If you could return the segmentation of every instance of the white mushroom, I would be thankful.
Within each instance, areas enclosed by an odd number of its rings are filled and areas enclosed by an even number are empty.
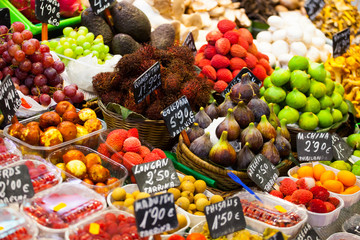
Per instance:
[[[319,60],[320,58],[320,52],[316,47],[312,46],[311,46],[308,51],[306,55],[306,58],[307,56],[310,60],[315,62]]]
[[[303,42],[293,42],[290,46],[290,53],[293,55],[305,56],[307,52],[307,48]]]
[[[283,40],[277,40],[279,41],[275,41],[272,45],[272,51],[271,51],[274,55],[274,56],[278,57],[283,54],[285,54],[289,52],[289,47],[288,43]]]
[[[258,32],[256,39],[260,42],[269,42],[269,44],[272,40],[272,34],[268,31],[263,31],[259,33]]]
[[[292,42],[301,41],[303,38],[303,31],[299,28],[291,27],[287,27],[286,30],[287,35],[287,39],[290,43]]]
[[[258,44],[254,44],[257,46],[258,51],[262,52],[260,53],[267,52],[271,52],[272,50],[272,44],[268,42],[258,42]]]
[[[279,29],[281,30],[274,31],[272,35],[272,40],[274,41],[281,40],[285,40],[286,38],[286,30],[284,29]]]
[[[325,44],[325,39],[324,39],[320,37],[313,37],[312,40],[312,45],[317,48],[320,49],[322,49]]]
[[[284,23],[281,17],[277,16],[270,16],[268,19],[268,23],[270,26],[271,27],[279,28],[283,27]]]

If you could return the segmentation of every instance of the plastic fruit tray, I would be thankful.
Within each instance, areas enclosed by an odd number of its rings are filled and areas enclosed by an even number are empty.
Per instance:
[[[0,168],[6,166],[22,159],[22,153],[18,150],[16,145],[15,144],[15,143],[10,140],[9,139],[0,137]]]

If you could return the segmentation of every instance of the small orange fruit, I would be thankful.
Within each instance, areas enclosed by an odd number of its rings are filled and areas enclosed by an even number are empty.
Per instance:
[[[297,173],[294,173],[292,176],[292,177],[297,178],[299,178]]]
[[[298,176],[298,178],[307,177],[313,177],[313,170],[312,166],[301,166],[298,170],[297,172]]]
[[[356,176],[351,172],[346,170],[342,170],[338,172],[337,177],[339,181],[343,183],[344,186],[348,187],[353,186],[356,182]]]
[[[323,185],[325,181],[330,180],[335,180],[336,178],[335,174],[334,172],[330,170],[327,170],[321,175],[320,180]]]
[[[315,184],[315,186],[322,186],[322,185],[321,181],[316,181]]]
[[[102,163],[101,159],[99,155],[95,153],[90,153],[85,156],[85,162],[87,169],[92,168],[90,167],[94,165],[95,164],[100,164]]]
[[[327,180],[323,182],[322,185],[325,188],[329,191],[336,193],[342,193],[344,191],[344,187],[342,183],[340,181],[334,180]]]
[[[108,189],[104,183],[97,183],[95,186],[95,191],[102,195],[107,195],[108,191]]]
[[[93,181],[87,178],[83,179],[83,182],[89,184],[90,185],[94,185]]]
[[[315,173],[313,173],[315,180],[318,180],[316,181],[320,180],[321,175],[326,171],[325,167],[323,165],[319,164],[315,165],[313,168],[313,172]]]
[[[349,187],[344,190],[341,194],[353,194],[359,191],[360,189],[360,187],[356,185]]]
[[[68,151],[64,154],[62,158],[63,158],[63,162],[66,164],[71,161],[74,160],[79,160],[85,163],[85,156],[81,151],[77,150],[70,150]]]

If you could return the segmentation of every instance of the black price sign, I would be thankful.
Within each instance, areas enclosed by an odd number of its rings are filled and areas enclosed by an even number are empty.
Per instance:
[[[332,135],[332,147],[333,157],[337,160],[345,160],[349,159],[351,155],[352,155],[354,150],[337,134],[335,133],[333,134]]]
[[[176,228],[178,225],[177,215],[174,203],[174,198],[173,194],[169,193],[158,195],[138,200],[134,202],[134,209],[136,221],[137,229],[140,237],[144,237],[158,234],[169,231]]]
[[[10,12],[8,8],[0,8],[0,25],[4,25],[8,28],[10,28],[11,25]]]
[[[251,81],[255,83],[259,86],[263,85],[262,84],[262,83],[248,68],[244,67],[235,77],[228,85],[225,89],[221,94],[224,98],[229,91],[230,93],[231,88],[236,84],[240,82],[241,82],[241,77],[246,73],[248,73]]]
[[[165,121],[168,130],[171,136],[173,137],[177,136],[180,132],[189,126],[193,123],[194,123],[195,119],[194,113],[193,113],[187,98],[185,97],[187,96],[182,96],[182,97],[162,111],[162,115]]]
[[[348,28],[346,29],[333,35],[333,56],[334,58],[340,56],[344,54],[350,46],[350,28]]]
[[[247,173],[250,179],[259,187],[264,191],[269,192],[272,188],[276,181],[279,175],[279,171],[278,170],[266,157],[261,154],[257,154],[254,158],[249,165],[247,169]]]
[[[60,4],[56,1],[58,0],[36,0],[35,3],[35,12],[36,18],[42,22],[42,23],[46,23],[50,24],[54,26],[59,26],[60,22]]]
[[[311,20],[314,20],[315,18],[325,5],[325,4],[324,0],[307,0],[304,7],[305,7],[307,14]]]
[[[243,212],[241,204],[239,197],[234,197],[225,200],[205,207],[205,214],[209,229],[211,237],[215,239],[225,235],[230,234],[243,229],[246,227],[246,223]]]
[[[180,182],[178,176],[171,160],[167,158],[162,159],[151,162],[145,163],[133,166],[132,169],[135,178],[140,191],[150,193],[154,193],[166,190],[170,188],[176,187],[180,185]]]
[[[4,124],[9,124],[11,121],[17,110],[21,105],[21,100],[19,94],[18,94],[12,81],[10,75],[7,75],[0,85],[0,108],[4,117]]]
[[[113,0],[89,0],[91,7],[94,13],[98,15],[99,14],[105,10],[106,8],[110,7],[111,3],[115,1]]]
[[[321,240],[321,239],[314,229],[313,229],[309,223],[306,223],[302,229],[301,230],[299,234],[297,235],[296,240]]]
[[[195,44],[195,42],[192,32],[189,32],[183,43],[183,46],[186,46],[190,48],[190,49],[194,54],[195,55],[197,51]]]
[[[136,104],[138,104],[145,99],[146,96],[150,94],[157,88],[162,85],[161,84],[160,65],[160,64],[161,63],[157,62],[147,70],[139,77],[134,81],[134,95]]]
[[[0,170],[0,203],[9,203],[18,202],[23,200],[27,198],[30,198],[34,196],[34,191],[28,169],[26,165],[20,165],[14,167],[4,168]]]
[[[307,132],[305,133],[298,133],[297,136],[297,142],[296,140],[299,161],[331,161],[333,157],[331,135],[328,133]]]
[[[282,232],[277,232],[277,233],[273,235],[273,236],[268,239],[269,240],[284,240],[284,238]]]

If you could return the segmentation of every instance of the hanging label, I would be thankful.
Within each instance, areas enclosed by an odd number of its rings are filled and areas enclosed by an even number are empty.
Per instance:
[[[158,62],[157,62],[153,65],[134,81],[134,95],[136,104],[138,104],[145,99],[145,97],[152,93],[152,92],[161,85],[161,84],[160,63]]]
[[[337,160],[343,160],[345,161],[350,158],[350,157],[353,153],[354,150],[337,134],[335,133],[333,134],[332,135],[332,149],[333,157]]]
[[[8,28],[10,28],[11,25],[10,12],[8,8],[0,8],[0,25],[4,25]]]
[[[321,240],[321,239],[314,229],[313,229],[309,223],[306,223],[302,229],[301,230],[299,234],[297,235],[296,240]]]
[[[60,22],[60,5],[57,0],[36,0],[35,3],[35,14],[37,19],[43,23],[46,23],[55,26],[59,26]]]
[[[21,105],[21,100],[19,94],[18,94],[12,81],[10,75],[7,75],[0,85],[0,107],[1,111],[4,116],[4,121],[3,125],[11,124],[10,123],[11,121],[16,112]]]
[[[89,0],[91,7],[92,11],[97,15],[104,11],[106,8],[110,7],[111,3],[115,1],[113,0]]]
[[[263,155],[259,154],[254,157],[254,158],[249,165],[247,169],[247,173],[250,179],[259,187],[264,191],[269,192],[278,179],[279,173],[278,169]]]
[[[334,58],[342,55],[347,51],[350,46],[350,28],[348,28],[346,29],[333,35],[333,56]]]
[[[260,87],[262,84],[262,83],[251,71],[251,70],[245,67],[233,78],[233,79],[228,85],[225,89],[221,94],[224,98],[229,91],[230,93],[231,88],[236,84],[241,82],[241,77],[246,73],[248,73],[251,81],[255,83]]]
[[[319,13],[325,5],[325,4],[324,0],[307,0],[304,6],[307,13],[307,14],[311,20],[314,20],[315,18]]]
[[[241,204],[239,197],[234,197],[225,200],[205,207],[205,214],[210,234],[213,239],[242,230],[246,227],[246,223],[243,212]]]
[[[16,202],[20,202],[27,198],[30,198],[34,196],[34,191],[30,176],[29,171],[26,165],[20,165],[14,167],[4,168],[0,170],[0,203],[4,203],[6,204]]]
[[[333,157],[331,134],[327,133],[307,132],[303,133],[302,132],[297,134],[297,138],[296,142],[298,154],[298,158],[300,162],[317,161],[331,161]]]
[[[189,32],[183,43],[183,46],[186,46],[190,48],[190,49],[194,54],[195,55],[197,51],[194,38],[192,32]]]
[[[175,137],[176,136],[183,130],[190,126],[195,120],[195,116],[186,97],[187,96],[182,96],[182,97],[172,104],[163,110],[161,113],[171,137]]]
[[[174,195],[170,193],[163,194],[134,201],[134,209],[136,221],[137,229],[140,237],[144,237],[158,234],[169,231],[173,229],[177,228],[178,224],[177,216],[175,207],[174,202]]]

